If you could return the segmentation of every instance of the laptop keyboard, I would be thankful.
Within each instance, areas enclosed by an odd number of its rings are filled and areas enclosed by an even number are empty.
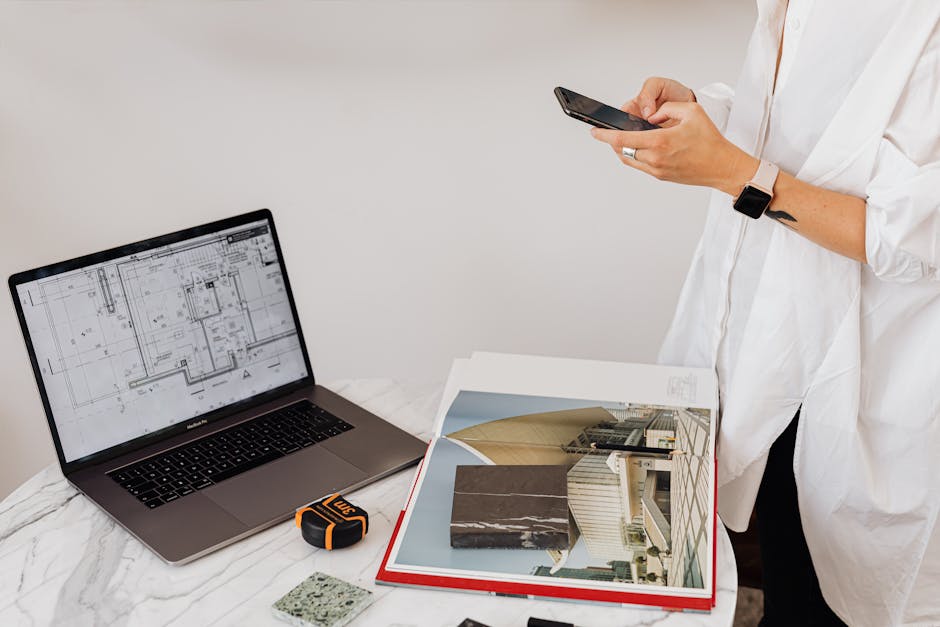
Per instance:
[[[354,427],[307,400],[303,400],[193,442],[108,473],[108,475],[149,508],[154,508],[215,484],[269,462],[350,430]]]

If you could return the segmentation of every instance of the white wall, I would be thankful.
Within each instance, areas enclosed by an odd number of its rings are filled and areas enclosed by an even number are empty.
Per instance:
[[[619,106],[649,74],[671,75],[692,85],[734,80],[756,10],[747,0],[624,2],[89,3],[3,3],[0,14],[0,275],[261,207],[273,208],[318,379],[381,376],[427,381],[445,378],[450,359],[480,349],[651,362],[668,322],[704,217],[705,191],[660,183],[627,169],[579,123],[562,115],[551,91],[559,83]],[[0,310],[0,497],[55,457],[11,303],[6,296]]]

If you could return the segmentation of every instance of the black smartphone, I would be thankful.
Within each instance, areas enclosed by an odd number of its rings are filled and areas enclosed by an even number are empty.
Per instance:
[[[556,87],[554,92],[564,112],[568,115],[597,127],[618,130],[639,131],[656,129],[660,127],[645,120],[562,87]]]

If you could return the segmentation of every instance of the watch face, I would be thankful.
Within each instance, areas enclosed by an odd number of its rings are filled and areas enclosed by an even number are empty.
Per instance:
[[[755,187],[748,185],[743,190],[734,203],[734,209],[754,219],[761,217],[772,199],[771,195]]]

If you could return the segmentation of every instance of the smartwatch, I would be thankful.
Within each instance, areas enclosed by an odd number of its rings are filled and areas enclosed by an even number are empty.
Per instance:
[[[779,167],[767,161],[761,160],[757,171],[753,177],[745,186],[734,202],[733,206],[735,210],[753,219],[759,218],[763,215],[773,198],[773,188],[779,173]]]

